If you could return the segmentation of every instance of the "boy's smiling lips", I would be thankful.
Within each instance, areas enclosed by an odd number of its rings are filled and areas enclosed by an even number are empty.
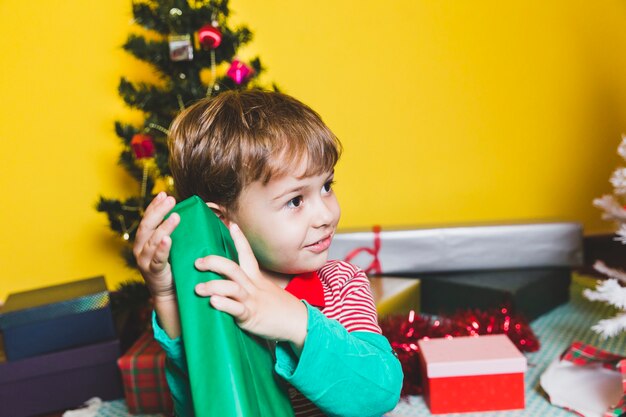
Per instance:
[[[315,242],[311,244],[305,246],[305,248],[315,253],[320,253],[326,251],[329,247],[331,243],[333,235],[333,233],[330,233],[318,241]]]

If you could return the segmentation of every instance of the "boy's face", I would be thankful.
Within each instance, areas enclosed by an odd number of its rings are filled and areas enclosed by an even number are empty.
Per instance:
[[[340,216],[339,204],[332,188],[333,172],[327,172],[320,175],[301,177],[307,166],[302,162],[292,173],[273,178],[265,185],[259,181],[254,182],[244,188],[237,201],[237,210],[229,213],[228,219],[237,223],[247,238],[263,272],[269,277],[278,277],[313,271],[322,267],[327,260],[329,247]]]

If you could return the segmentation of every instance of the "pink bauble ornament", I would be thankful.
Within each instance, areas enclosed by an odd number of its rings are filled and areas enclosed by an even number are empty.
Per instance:
[[[254,71],[253,69],[244,63],[238,60],[234,60],[227,71],[226,75],[235,81],[236,84],[241,84],[247,80],[251,76]]]
[[[199,29],[198,34],[198,39],[200,44],[204,47],[210,49],[214,49],[218,47],[221,43],[222,39],[222,33],[218,28],[211,25],[204,25]]]

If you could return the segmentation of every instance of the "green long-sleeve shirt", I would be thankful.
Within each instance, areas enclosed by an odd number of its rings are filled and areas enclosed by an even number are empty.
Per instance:
[[[385,336],[373,332],[357,331],[349,333],[339,322],[327,318],[319,310],[305,302],[308,312],[307,336],[300,357],[296,355],[288,343],[277,343],[276,354],[275,372],[311,401],[328,416],[357,417],[370,417],[379,416],[395,407],[399,399],[403,376],[400,364]],[[153,322],[155,338],[165,350],[167,358],[166,375],[173,398],[177,417],[194,417],[186,362],[181,338],[170,339],[154,318]]]

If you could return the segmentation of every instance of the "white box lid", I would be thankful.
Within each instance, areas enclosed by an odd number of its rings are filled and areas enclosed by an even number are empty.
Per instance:
[[[517,348],[506,335],[500,334],[498,335],[466,336],[449,338],[423,339],[418,342],[425,365],[427,376],[431,378],[444,377],[501,374],[525,372],[527,365],[526,358]]]

